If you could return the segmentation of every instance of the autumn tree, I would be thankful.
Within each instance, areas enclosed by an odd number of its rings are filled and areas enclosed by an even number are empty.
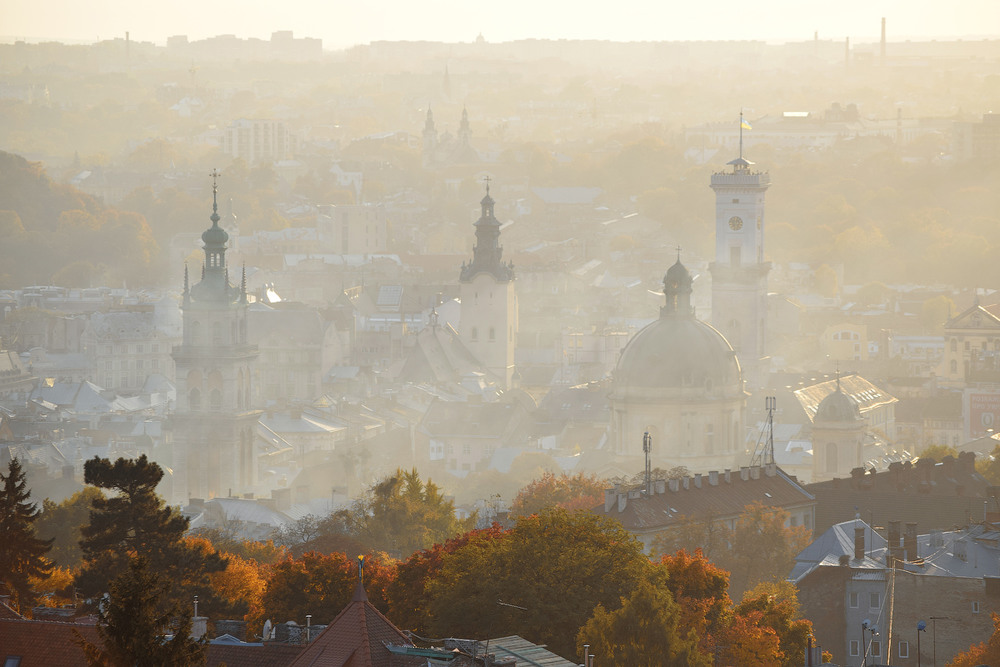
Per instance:
[[[167,505],[154,490],[164,474],[162,469],[143,455],[136,459],[119,458],[115,463],[96,457],[85,463],[85,480],[87,484],[111,491],[111,496],[93,499],[89,524],[82,528],[81,547],[85,561],[75,581],[83,596],[94,598],[107,590],[111,581],[124,573],[133,555],[146,557],[155,571],[173,583],[170,593],[173,600],[189,600],[196,591],[207,588],[209,573],[224,570],[226,560],[214,552],[207,553],[182,539],[188,528],[188,520]]]
[[[602,502],[605,483],[594,475],[586,475],[582,473],[571,475],[564,473],[558,476],[550,472],[546,472],[541,477],[534,480],[520,490],[512,503],[511,513],[515,515],[529,515],[550,507],[560,507],[571,510],[576,509],[590,509]]]
[[[759,502],[748,504],[737,520],[730,539],[730,547],[716,563],[731,572],[730,593],[733,597],[742,597],[744,592],[763,582],[784,580],[794,565],[796,555],[810,543],[809,531],[803,526],[788,526],[789,514],[784,508],[767,506]]]
[[[80,548],[81,530],[88,523],[93,501],[98,498],[103,498],[104,494],[97,488],[88,486],[58,504],[46,498],[43,502],[43,510],[36,523],[36,532],[40,538],[53,540],[53,545],[49,556],[53,562],[62,567],[76,568],[82,561],[82,552]]]
[[[476,539],[444,556],[441,568],[427,584],[427,626],[432,634],[475,636],[517,634],[552,647],[557,654],[570,655],[575,650],[574,639],[597,605],[615,609],[652,567],[637,540],[616,521],[584,511],[571,512],[561,509],[549,509],[534,515],[519,518],[512,529],[492,539]]]
[[[772,630],[775,636],[780,650],[777,659],[767,664],[783,667],[796,667],[800,665],[807,646],[808,638],[812,630],[812,624],[808,620],[801,618],[796,589],[789,581],[760,583],[746,593],[734,610],[734,617],[746,619],[748,627]]]
[[[499,539],[507,532],[496,523],[489,528],[472,530],[426,549],[415,552],[408,558],[397,565],[395,574],[386,591],[389,603],[389,615],[398,627],[422,634],[427,634],[428,602],[427,584],[437,576],[440,571],[446,556],[474,541]]]
[[[269,617],[277,622],[294,620],[301,624],[305,623],[305,614],[311,614],[316,623],[329,623],[350,601],[358,581],[358,559],[349,558],[340,553],[324,554],[309,552],[296,559],[289,558],[275,565],[263,591],[261,605],[263,617],[250,619],[256,624]],[[364,571],[365,587],[370,602],[384,614],[388,610],[385,592],[393,575],[393,568],[385,556],[373,556],[365,559]]]
[[[475,521],[474,517],[462,522],[455,517],[453,501],[447,499],[436,484],[429,480],[424,483],[415,468],[408,472],[398,468],[395,473],[374,485],[349,509],[334,513],[326,521],[323,527],[326,532],[340,532],[354,537],[372,551],[384,551],[395,556],[406,555],[443,541],[472,527]]]
[[[681,609],[683,627],[695,630],[704,641],[703,646],[707,651],[711,646],[713,637],[720,635],[728,620],[731,603],[728,592],[729,573],[714,565],[698,550],[691,554],[682,549],[675,553],[662,556],[657,567],[664,572],[666,579],[665,585]]]
[[[154,571],[149,560],[142,556],[130,557],[126,569],[111,582],[109,593],[98,610],[97,632],[100,640],[98,644],[90,644],[77,632],[77,642],[82,647],[91,667],[132,667],[136,665],[155,667],[183,667],[205,664],[205,642],[191,638],[192,616],[189,607],[169,602],[170,581]]]
[[[603,604],[599,604],[577,635],[577,652],[582,656],[584,644],[590,644],[592,653],[598,657],[601,664],[616,667],[709,667],[712,663],[712,656],[703,652],[699,647],[698,635],[692,628],[681,623],[682,611],[665,586],[656,586],[648,580],[642,580],[628,596],[622,598],[614,611],[608,611]]]
[[[9,462],[7,474],[0,473],[0,545],[0,584],[12,598],[14,610],[29,609],[33,604],[36,597],[31,584],[32,577],[39,577],[48,573],[52,566],[46,555],[51,548],[52,540],[39,539],[35,534],[34,525],[39,515],[37,505],[31,502],[25,474],[19,460],[13,457]]]
[[[971,646],[965,651],[959,653],[948,663],[948,667],[977,667],[983,665],[995,665],[1000,664],[1000,613],[990,612],[995,629],[989,639],[984,642]]]

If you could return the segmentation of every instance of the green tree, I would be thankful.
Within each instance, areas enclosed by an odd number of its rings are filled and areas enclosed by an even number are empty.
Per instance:
[[[571,476],[565,473],[558,476],[550,472],[545,472],[541,477],[534,480],[520,490],[512,503],[511,512],[516,515],[527,515],[536,513],[548,507],[562,507],[568,509],[590,509],[602,502],[605,483],[594,475],[585,475],[581,472]]]
[[[36,523],[36,532],[41,538],[54,540],[50,557],[53,562],[62,567],[75,568],[82,562],[82,552],[80,548],[81,530],[88,523],[93,501],[98,498],[103,498],[104,494],[98,488],[87,487],[57,504],[48,499],[43,500],[43,510]]]
[[[342,532],[358,539],[372,551],[384,551],[395,556],[404,556],[445,540],[474,526],[475,517],[462,522],[456,518],[453,504],[432,481],[423,482],[415,468],[408,472],[398,468],[395,473],[369,488],[351,509],[334,513],[324,523],[323,529],[327,532]]]
[[[577,634],[577,648],[580,655],[584,644],[590,644],[592,652],[600,657],[600,663],[617,667],[709,667],[712,663],[711,656],[699,650],[699,638],[693,630],[680,624],[681,610],[667,589],[643,579],[628,597],[622,597],[619,608],[609,612],[602,603],[597,606],[592,616]]]
[[[575,650],[574,639],[597,605],[616,609],[620,598],[628,595],[652,567],[637,540],[616,521],[584,511],[569,512],[562,509],[549,509],[530,516],[518,518],[514,527],[496,538],[472,541],[444,557],[440,570],[427,583],[427,622],[429,631],[439,636],[444,634],[473,636],[517,634],[548,645],[558,654],[569,655]]]
[[[939,462],[943,460],[947,456],[951,456],[957,459],[959,454],[956,448],[950,445],[934,444],[925,448],[920,454],[920,458],[924,458]]]
[[[207,590],[209,573],[224,570],[227,562],[215,552],[207,553],[182,539],[188,528],[188,520],[166,505],[154,490],[164,474],[162,469],[143,455],[136,459],[119,458],[115,463],[96,457],[85,463],[85,480],[87,484],[111,491],[111,496],[93,499],[89,523],[81,529],[81,547],[85,561],[76,578],[77,587],[84,596],[94,598],[107,591],[111,581],[125,572],[133,555],[145,556],[159,575],[172,582],[170,601],[187,601],[200,590]]]
[[[181,606],[169,602],[170,582],[155,572],[147,558],[136,556],[129,559],[128,567],[111,582],[109,594],[98,612],[97,632],[100,639],[100,644],[90,644],[77,632],[77,643],[82,647],[91,667],[131,667],[138,665],[153,667],[183,667],[205,664],[205,641],[191,638],[192,617],[187,605]],[[174,619],[180,620],[172,626]]]
[[[52,540],[39,539],[35,534],[34,525],[39,515],[37,505],[30,502],[30,492],[27,487],[25,474],[18,459],[11,458],[6,475],[0,473],[0,568],[0,583],[12,597],[14,610],[30,609],[36,598],[30,582],[31,577],[39,577],[49,573],[53,564],[45,557],[51,548]]]

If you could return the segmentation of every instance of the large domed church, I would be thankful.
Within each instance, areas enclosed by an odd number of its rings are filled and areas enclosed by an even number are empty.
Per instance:
[[[648,432],[652,439],[651,461],[654,467],[685,466],[693,472],[738,467],[745,457],[743,428],[746,397],[742,370],[734,349],[718,330],[696,318],[691,301],[693,277],[681,262],[679,257],[663,278],[663,292],[666,301],[658,319],[638,332],[623,350],[614,373],[611,398],[612,416],[612,436],[616,453],[622,456],[642,456],[643,434]]]

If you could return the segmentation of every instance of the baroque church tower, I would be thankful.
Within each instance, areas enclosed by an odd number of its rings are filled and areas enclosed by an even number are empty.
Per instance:
[[[515,343],[518,331],[518,312],[513,263],[502,263],[502,247],[500,243],[500,224],[494,214],[494,200],[490,197],[488,181],[485,196],[481,201],[481,216],[475,224],[476,241],[472,263],[463,263],[460,275],[460,336],[462,341],[481,363],[498,378],[505,389],[511,388],[514,372]]]
[[[738,354],[744,374],[757,383],[762,380],[766,355],[767,276],[772,265],[764,260],[765,194],[770,184],[769,173],[754,170],[754,163],[743,158],[742,139],[743,122],[741,117],[740,156],[728,163],[732,170],[712,174],[711,186],[716,196],[716,257],[710,268],[712,279],[712,325],[724,334]]]
[[[185,501],[191,497],[209,498],[251,490],[255,479],[253,445],[258,412],[251,409],[252,395],[252,365],[258,355],[257,347],[247,343],[248,302],[245,273],[239,286],[230,283],[226,258],[228,235],[219,225],[217,198],[217,172],[213,172],[213,201],[212,226],[202,234],[205,255],[201,280],[191,287],[186,266],[182,299],[183,342],[172,350],[176,368],[177,402],[172,420],[175,445],[174,470],[176,499]]]

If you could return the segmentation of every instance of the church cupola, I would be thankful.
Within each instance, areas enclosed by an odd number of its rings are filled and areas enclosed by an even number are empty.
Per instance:
[[[666,299],[665,305],[661,309],[661,317],[673,316],[684,317],[693,317],[693,308],[691,304],[691,298],[693,282],[693,277],[680,260],[680,250],[678,249],[677,262],[667,270],[663,280],[663,292]]]
[[[213,212],[210,218],[212,226],[202,234],[206,258],[205,265],[207,272],[225,272],[225,252],[229,236],[227,232],[218,225],[221,219],[218,213],[217,196],[217,185],[218,171],[212,171],[213,181]]]
[[[500,242],[500,222],[496,219],[494,211],[495,203],[489,192],[489,184],[487,180],[486,194],[481,201],[481,216],[474,224],[475,228],[476,242],[472,263],[463,266],[459,279],[466,282],[480,272],[489,272],[499,281],[508,281],[513,279],[513,265],[502,263],[503,248]]]

